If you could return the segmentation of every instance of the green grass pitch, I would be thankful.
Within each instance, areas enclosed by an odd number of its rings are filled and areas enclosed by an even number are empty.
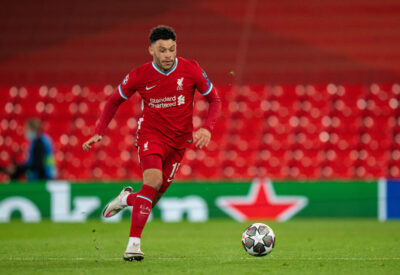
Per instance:
[[[91,221],[81,224],[59,224],[46,221],[38,224],[28,224],[15,221],[8,224],[0,224],[0,274],[188,274],[378,274],[400,274],[400,222],[381,223],[375,220],[362,220],[298,219],[283,223],[265,222],[273,228],[278,240],[272,253],[264,257],[254,257],[246,254],[241,245],[241,234],[250,223],[240,223],[228,220],[214,220],[204,223],[165,223],[155,220],[147,225],[142,240],[142,249],[146,256],[143,262],[123,262],[122,257],[126,245],[129,228],[129,221],[114,224]]]

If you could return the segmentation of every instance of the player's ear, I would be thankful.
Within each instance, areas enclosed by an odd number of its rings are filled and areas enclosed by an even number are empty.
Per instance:
[[[150,45],[148,49],[150,55],[153,56],[154,56],[154,52],[152,46]]]

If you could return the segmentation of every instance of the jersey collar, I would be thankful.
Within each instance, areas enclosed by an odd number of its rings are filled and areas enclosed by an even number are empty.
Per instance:
[[[176,68],[178,63],[178,58],[175,58],[174,66],[167,72],[163,72],[162,70],[158,68],[156,64],[155,64],[153,60],[152,64],[154,69],[160,73],[166,76],[167,76],[173,72]]]

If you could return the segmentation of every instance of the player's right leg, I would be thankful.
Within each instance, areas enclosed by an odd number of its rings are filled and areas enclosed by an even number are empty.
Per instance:
[[[143,172],[143,185],[141,190],[137,193],[129,194],[127,200],[129,205],[133,204],[132,215],[132,221],[129,240],[127,248],[124,254],[124,260],[129,261],[135,260],[140,261],[144,259],[144,253],[141,251],[140,246],[141,235],[151,210],[157,203],[168,188],[173,180],[177,172],[185,150],[171,150],[163,162],[161,155],[163,151],[159,151],[159,154],[154,154],[141,156],[141,164]]]
[[[173,181],[181,163],[186,149],[176,150],[168,146],[164,146],[168,148],[166,149],[164,148],[163,152],[166,156],[164,157],[163,164],[163,180],[162,184],[153,200],[152,207],[155,207],[158,202],[167,190]],[[130,193],[127,198],[127,204],[133,206],[137,193]]]
[[[169,151],[168,149],[168,154],[165,158],[163,165],[163,182],[156,196],[153,201],[153,207],[156,205],[163,195],[167,190],[173,181],[177,173],[184,155],[186,149],[176,150],[172,148],[171,147]]]
[[[140,248],[140,244],[142,232],[152,209],[153,201],[157,194],[162,184],[163,178],[162,169],[163,161],[162,157],[163,151],[161,147],[154,144],[154,146],[149,147],[153,150],[143,152],[139,146],[139,152],[140,162],[143,173],[143,184],[141,190],[135,194],[135,198],[131,193],[129,199],[133,205],[132,212],[131,226],[127,248],[124,254],[124,260],[129,261],[135,260],[139,261],[144,258],[144,254]]]

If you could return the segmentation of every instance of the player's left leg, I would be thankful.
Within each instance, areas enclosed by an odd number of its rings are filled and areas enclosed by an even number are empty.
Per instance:
[[[131,195],[133,191],[133,188],[129,186],[128,187],[124,187],[119,195],[108,203],[104,209],[102,213],[102,214],[105,218],[109,218],[115,215],[125,208],[127,205],[126,199],[130,193]]]
[[[133,206],[138,192],[136,193],[131,193],[127,195],[123,198],[122,199],[123,203],[127,205],[128,206]],[[160,189],[159,191],[156,195],[153,201],[152,206],[153,207],[155,206],[160,199],[163,194],[164,194],[165,190],[162,192]]]

